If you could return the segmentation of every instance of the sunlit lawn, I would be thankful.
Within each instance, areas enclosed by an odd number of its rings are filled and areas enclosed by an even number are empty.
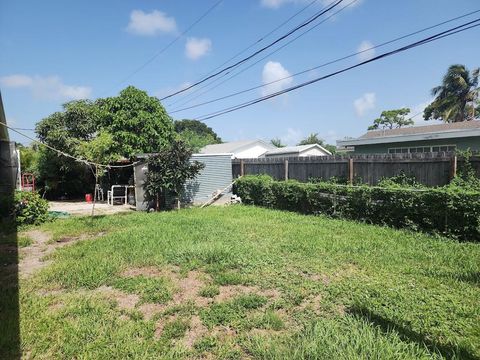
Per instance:
[[[22,351],[33,358],[109,358],[176,358],[349,359],[480,358],[480,244],[458,242],[358,223],[243,206],[223,208],[194,209],[155,214],[139,213],[95,218],[71,218],[44,225],[39,228],[52,234],[54,240],[90,233],[95,237],[55,250],[52,264],[21,283],[20,299]]]

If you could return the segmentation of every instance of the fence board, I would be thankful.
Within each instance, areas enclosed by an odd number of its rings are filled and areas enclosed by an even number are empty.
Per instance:
[[[447,184],[451,180],[452,160],[454,154],[450,153],[441,152],[437,153],[387,154],[354,155],[311,157],[243,159],[245,175],[262,174],[267,174],[278,180],[285,180],[285,160],[288,160],[288,178],[304,182],[314,179],[330,180],[333,176],[347,183],[349,177],[349,160],[353,159],[353,174],[354,180],[371,185],[376,185],[382,178],[395,176],[403,172],[410,176],[414,176],[417,181],[428,186],[439,186]],[[470,161],[476,173],[480,178],[480,156],[473,156]],[[232,172],[234,179],[240,175],[240,160],[236,159],[232,161]],[[458,169],[462,168],[463,162],[458,160]]]

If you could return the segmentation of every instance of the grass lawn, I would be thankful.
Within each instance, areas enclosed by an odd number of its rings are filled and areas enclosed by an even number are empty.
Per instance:
[[[52,263],[20,282],[20,326],[23,352],[33,358],[89,358],[93,359],[134,358],[144,359],[173,358],[356,359],[480,358],[480,244],[458,242],[358,223],[243,206],[233,206],[224,208],[193,209],[154,214],[138,213],[90,218],[69,218],[35,228],[51,235],[51,241],[68,241],[83,235],[83,240],[58,248],[47,257]]]

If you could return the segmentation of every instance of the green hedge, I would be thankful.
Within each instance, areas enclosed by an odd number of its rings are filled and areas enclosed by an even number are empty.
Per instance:
[[[463,240],[480,241],[480,193],[455,187],[413,189],[393,187],[349,186],[327,183],[302,183],[295,181],[275,181],[269,176],[261,175],[259,176],[246,176],[238,179],[235,185],[235,193],[242,198],[243,203],[278,209],[294,211],[306,214],[323,214],[331,216],[402,228],[406,228],[439,234]]]

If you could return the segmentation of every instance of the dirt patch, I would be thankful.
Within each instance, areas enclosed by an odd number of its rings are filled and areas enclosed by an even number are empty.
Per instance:
[[[206,326],[204,326],[199,316],[195,315],[190,319],[190,327],[182,341],[183,344],[186,348],[191,349],[197,340],[201,338],[207,334],[208,330]]]
[[[128,294],[108,286],[102,286],[94,291],[100,293],[108,298],[116,301],[119,308],[123,310],[133,310],[139,301],[140,297],[135,294]]]
[[[280,292],[275,289],[261,289],[256,286],[234,285],[228,285],[226,286],[221,286],[219,289],[219,295],[214,297],[215,302],[222,302],[230,300],[233,298],[243,294],[248,294],[255,293],[266,297],[270,299],[278,299],[280,296]]]
[[[121,273],[121,276],[126,277],[135,277],[139,276],[152,277],[159,277],[163,275],[161,271],[156,267],[152,266],[148,267],[132,268],[130,268],[126,270]]]
[[[205,286],[203,279],[206,275],[197,271],[190,271],[185,278],[172,279],[176,285],[177,289],[173,296],[173,302],[175,305],[179,305],[183,303],[191,301],[198,307],[204,307],[208,305],[212,300],[208,298],[205,298],[199,295],[199,291]]]
[[[85,234],[75,237],[65,237],[55,242],[50,241],[52,238],[50,234],[40,230],[33,230],[22,234],[32,239],[32,245],[19,249],[19,258],[18,271],[21,276],[28,277],[50,264],[51,260],[44,260],[44,258],[54,252],[57,248],[62,247],[74,242],[95,238],[104,235],[106,232],[102,232],[95,234]]]
[[[306,309],[312,309],[314,313],[318,315],[321,313],[322,303],[322,296],[320,295],[314,295],[316,296],[311,296],[306,298],[296,309],[302,311]]]
[[[149,320],[153,318],[156,314],[163,312],[166,308],[166,306],[165,305],[150,303],[144,303],[138,307],[138,309],[143,315],[145,320]]]

